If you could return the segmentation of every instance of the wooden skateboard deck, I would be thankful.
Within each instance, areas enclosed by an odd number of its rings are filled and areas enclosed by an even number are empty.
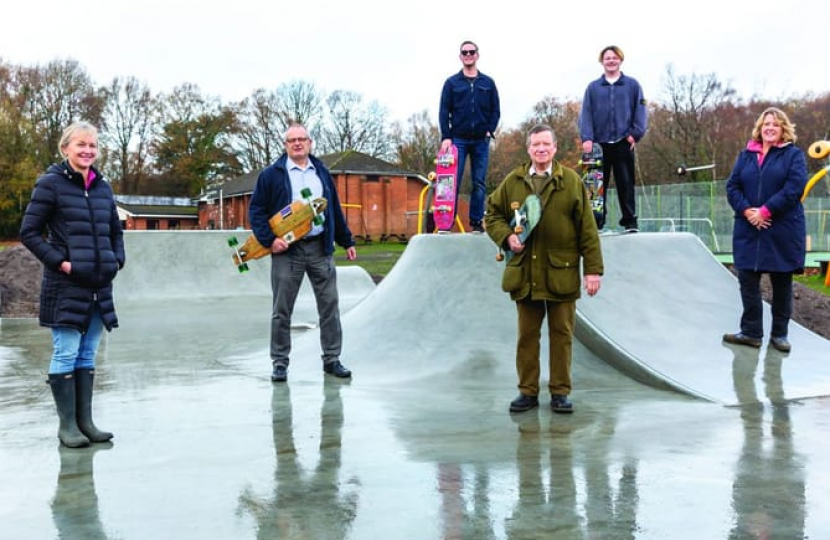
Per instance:
[[[590,153],[583,153],[579,163],[582,171],[582,181],[590,197],[592,210],[597,226],[601,230],[604,226],[605,215],[603,211],[605,203],[605,189],[603,167],[603,156],[601,144],[594,143]]]
[[[323,213],[327,206],[327,200],[323,198],[311,199],[311,192],[303,190],[303,199],[295,200],[269,219],[269,224],[273,233],[280,238],[291,244],[306,236],[312,229],[315,224],[322,224],[324,217]],[[271,254],[270,246],[262,246],[252,233],[240,247],[235,236],[228,239],[229,246],[235,250],[232,256],[235,264],[241,273],[248,270],[247,261],[258,259]]]
[[[510,225],[522,244],[524,244],[540,220],[542,208],[541,200],[538,195],[530,194],[521,205],[518,201],[511,202],[511,208],[514,212],[514,216],[511,220]],[[496,259],[500,261],[503,260],[508,261],[513,257],[514,253],[509,250],[504,252],[500,249]]]
[[[434,181],[434,191],[432,203],[433,218],[436,230],[440,232],[448,232],[452,230],[455,219],[458,160],[458,149],[453,144],[447,152],[438,154],[435,161],[436,165],[435,173],[430,174],[430,179]]]

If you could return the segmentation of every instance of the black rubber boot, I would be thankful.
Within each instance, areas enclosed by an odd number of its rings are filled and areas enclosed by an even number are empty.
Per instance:
[[[48,384],[50,385],[55,402],[60,423],[59,427],[58,436],[62,444],[71,448],[75,448],[88,446],[90,442],[78,428],[76,417],[76,398],[75,379],[73,373],[64,374],[49,374]]]
[[[94,377],[94,369],[76,369],[74,373],[75,377],[76,399],[76,412],[77,424],[81,432],[92,442],[106,442],[113,438],[113,433],[100,430],[96,427],[92,419],[92,413],[91,409]]]

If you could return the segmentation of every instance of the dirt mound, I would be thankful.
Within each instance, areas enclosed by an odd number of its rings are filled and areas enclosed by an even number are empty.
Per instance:
[[[36,317],[38,313],[39,300],[42,272],[42,265],[23,245],[15,245],[0,251],[0,317],[14,318],[27,317]]]

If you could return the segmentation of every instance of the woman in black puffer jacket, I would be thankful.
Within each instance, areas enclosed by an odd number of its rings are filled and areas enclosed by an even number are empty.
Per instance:
[[[65,445],[71,447],[87,446],[91,442],[108,442],[113,435],[97,428],[92,421],[91,404],[96,352],[104,329],[111,330],[118,325],[113,299],[112,281],[125,262],[123,235],[111,188],[98,171],[92,166],[98,155],[97,129],[87,122],[75,122],[65,130],[59,142],[59,151],[66,161],[53,165],[38,179],[23,218],[20,235],[23,243],[44,265],[39,318],[40,324],[52,329],[53,353],[49,369],[49,380],[60,420],[59,439]]]

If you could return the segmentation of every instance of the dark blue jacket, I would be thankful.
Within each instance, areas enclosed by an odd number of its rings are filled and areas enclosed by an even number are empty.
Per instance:
[[[439,111],[439,121],[442,139],[460,138],[469,139],[480,139],[485,137],[487,133],[494,134],[500,119],[500,104],[498,92],[494,80],[480,72],[472,82],[463,75],[463,71],[460,71],[446,80],[442,90]]]
[[[582,141],[588,140],[601,143],[609,143],[618,141],[632,135],[635,141],[640,141],[647,131],[648,114],[645,100],[641,86],[634,78],[621,74],[619,79],[612,85],[605,79],[604,75],[590,83],[584,94],[579,120],[579,133]]]
[[[81,175],[65,163],[51,165],[37,181],[23,218],[20,232],[21,242],[44,264],[39,317],[41,325],[49,327],[70,327],[85,333],[94,303],[98,303],[100,315],[108,331],[118,325],[112,294],[112,281],[125,262],[125,253],[122,230],[110,186],[94,168],[95,178],[87,190]],[[58,270],[63,260],[72,264],[70,276]]]
[[[292,202],[292,192],[290,180],[286,166],[287,162],[287,154],[283,154],[275,163],[262,170],[258,177],[249,206],[249,217],[253,233],[263,246],[270,247],[276,237],[271,230],[268,220],[279,211]],[[320,160],[313,156],[309,156],[321,181],[323,188],[323,196],[328,202],[325,214],[324,229],[325,253],[333,254],[335,242],[345,249],[356,244],[345,219],[334,183],[328,170]]]
[[[728,202],[735,211],[733,237],[733,254],[735,269],[761,272],[791,272],[800,273],[804,267],[806,251],[806,230],[804,210],[800,199],[807,181],[806,161],[803,152],[793,144],[770,148],[761,166],[758,165],[758,151],[744,149],[739,155],[726,185]],[[766,206],[771,213],[772,224],[768,229],[759,230],[750,224],[742,214],[747,208]]]

